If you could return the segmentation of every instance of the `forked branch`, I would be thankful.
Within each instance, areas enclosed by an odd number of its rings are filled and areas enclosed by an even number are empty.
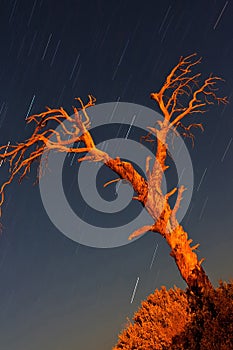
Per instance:
[[[214,103],[214,102],[226,104],[228,99],[225,97],[220,97],[217,95],[218,89],[216,86],[217,82],[224,80],[219,77],[211,75],[202,82],[200,81],[201,73],[193,73],[193,69],[201,62],[201,58],[196,59],[196,53],[191,55],[186,57],[181,57],[179,62],[171,71],[159,92],[151,94],[151,98],[157,102],[164,116],[165,120],[169,121],[172,126],[178,126],[178,122],[185,118],[185,117],[194,113],[202,114],[206,112],[205,107]],[[188,100],[188,104],[184,104],[186,100]],[[185,95],[186,99],[184,99]]]

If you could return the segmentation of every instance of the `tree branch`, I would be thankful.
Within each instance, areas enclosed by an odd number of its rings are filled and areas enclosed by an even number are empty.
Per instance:
[[[82,108],[73,107],[74,113],[71,117],[63,108],[57,109],[52,109],[47,106],[47,111],[39,114],[32,115],[27,119],[27,123],[35,122],[36,126],[32,136],[27,140],[16,145],[6,145],[0,147],[0,156],[1,162],[8,161],[10,166],[10,176],[8,180],[3,183],[0,189],[0,209],[5,199],[4,193],[5,187],[11,183],[18,174],[22,171],[19,179],[20,183],[29,171],[34,161],[39,160],[43,153],[48,153],[52,150],[57,152],[74,153],[87,153],[84,157],[79,158],[78,162],[89,160],[95,162],[99,161],[102,162],[120,176],[120,178],[129,181],[138,195],[137,199],[145,204],[148,188],[147,181],[136,171],[131,163],[123,161],[118,157],[115,159],[111,158],[107,153],[102,151],[96,147],[92,137],[88,129],[90,126],[90,120],[86,110],[89,107],[93,106],[95,102],[95,98],[89,94],[89,100],[86,105],[79,97],[77,99]],[[52,128],[45,129],[49,122],[55,122],[61,126],[62,131],[67,139],[62,138],[60,133]],[[70,147],[76,142],[81,142],[86,146],[78,148]],[[38,177],[43,173],[40,168]],[[69,127],[64,124],[64,121],[68,122]]]

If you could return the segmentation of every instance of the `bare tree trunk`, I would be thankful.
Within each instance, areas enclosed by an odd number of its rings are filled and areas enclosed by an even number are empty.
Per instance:
[[[181,275],[186,282],[188,286],[193,292],[197,293],[213,289],[212,285],[209,279],[201,265],[201,262],[198,261],[197,253],[194,253],[193,249],[190,245],[187,234],[181,225],[178,225],[176,229],[170,234],[166,234],[166,240],[169,245],[171,249],[170,255],[174,258]]]
[[[158,192],[159,188],[154,182],[154,186],[158,189],[151,194],[150,193],[151,184],[147,185],[146,181],[139,174],[135,173],[135,170],[129,162],[123,162],[118,158],[108,160],[105,164],[121,177],[130,181],[134,188],[139,194],[137,198],[144,206],[155,221],[154,226],[146,226],[131,234],[130,239],[131,239],[145,232],[150,231],[156,232],[160,234],[165,238],[171,249],[170,255],[174,258],[181,275],[184,280],[187,284],[190,290],[196,293],[201,293],[205,288],[205,291],[209,290],[213,288],[204,270],[201,265],[202,261],[198,261],[197,255],[194,251],[199,245],[191,247],[192,240],[187,238],[189,237],[177,220],[175,216],[177,210],[178,210],[182,192],[182,187],[177,196],[177,202],[174,208],[172,210],[167,200],[166,196],[162,195],[161,190]],[[160,174],[157,169],[157,177],[154,176],[152,179],[161,179]]]
[[[197,255],[194,251],[199,245],[191,247],[192,239],[189,240],[187,234],[179,223],[176,218],[176,214],[179,208],[182,198],[182,194],[185,189],[182,185],[179,189],[176,202],[174,208],[171,208],[168,202],[170,196],[178,190],[176,188],[169,193],[164,195],[162,192],[162,179],[163,175],[168,168],[165,163],[167,156],[167,145],[166,141],[169,128],[168,123],[165,119],[160,130],[156,130],[157,140],[157,144],[156,161],[153,166],[151,173],[149,173],[148,190],[148,194],[152,191],[152,196],[146,199],[144,203],[147,210],[156,222],[150,229],[152,231],[157,232],[165,238],[171,249],[170,255],[174,258],[181,275],[187,284],[190,290],[199,294],[203,291],[213,290],[213,287],[201,265],[203,260],[199,261]]]

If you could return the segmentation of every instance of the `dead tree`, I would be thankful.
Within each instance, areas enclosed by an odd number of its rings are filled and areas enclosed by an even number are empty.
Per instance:
[[[121,160],[118,156],[114,160],[110,155],[96,147],[91,134],[88,130],[90,126],[90,121],[87,111],[88,107],[94,106],[95,98],[89,94],[89,102],[85,105],[81,99],[77,98],[80,107],[73,107],[74,114],[70,116],[63,108],[55,109],[47,108],[45,112],[33,115],[27,119],[27,123],[35,122],[36,126],[32,136],[27,140],[16,145],[7,145],[0,147],[0,155],[1,161],[9,161],[10,177],[0,188],[0,208],[3,204],[5,187],[11,183],[16,176],[20,174],[20,182],[30,171],[31,165],[41,157],[43,153],[53,151],[69,153],[88,153],[77,160],[81,162],[86,161],[101,162],[118,174],[120,179],[127,180],[138,195],[132,198],[141,202],[153,219],[154,225],[140,228],[128,237],[132,239],[148,231],[157,232],[165,238],[171,249],[171,255],[175,260],[182,277],[193,292],[209,290],[213,288],[201,264],[195,251],[198,245],[190,246],[192,241],[178,221],[176,215],[181,203],[184,186],[176,187],[168,193],[162,193],[162,177],[168,167],[166,163],[168,152],[167,136],[170,130],[181,130],[184,137],[189,137],[193,140],[192,127],[202,128],[202,123],[188,123],[189,117],[195,113],[200,115],[206,112],[206,106],[216,103],[227,103],[226,97],[218,97],[216,84],[223,79],[211,75],[200,83],[201,73],[193,74],[193,69],[200,63],[201,59],[196,59],[196,53],[185,58],[181,57],[178,63],[171,71],[159,92],[151,94],[151,98],[156,101],[163,115],[163,120],[155,127],[149,127],[149,133],[145,138],[146,142],[151,140],[150,136],[155,135],[157,139],[156,159],[150,172],[149,156],[146,160],[147,180],[138,173],[130,162]],[[65,139],[53,128],[47,127],[50,122],[61,124]],[[176,193],[176,204],[172,208],[168,199]],[[83,147],[76,148],[71,146],[76,142],[81,142]],[[72,130],[66,127],[64,121],[70,124]],[[41,176],[41,170],[39,166],[38,177]],[[187,121],[188,125],[183,122]]]

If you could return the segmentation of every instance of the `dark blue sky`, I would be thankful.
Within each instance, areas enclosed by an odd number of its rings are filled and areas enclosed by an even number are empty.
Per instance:
[[[206,76],[212,72],[224,78],[226,82],[220,86],[222,95],[228,95],[230,103],[225,107],[215,107],[197,120],[202,122],[206,130],[203,134],[197,130],[194,150],[189,145],[194,171],[194,192],[191,207],[182,223],[195,243],[200,243],[200,257],[207,257],[203,265],[214,285],[219,279],[228,280],[233,277],[232,269],[233,261],[232,249],[233,245],[232,225],[233,221],[233,144],[232,140],[233,128],[232,100],[233,88],[233,40],[232,3],[225,1],[120,1],[49,1],[5,0],[0,2],[0,38],[1,42],[0,71],[0,122],[1,144],[20,142],[30,136],[30,127],[25,128],[25,120],[31,103],[31,113],[41,112],[47,104],[52,107],[62,106],[71,112],[74,97],[80,96],[84,98],[91,92],[99,103],[121,101],[136,103],[158,110],[149,96],[151,92],[158,90],[170,69],[176,64],[180,56],[196,52],[203,57],[203,63],[197,68]],[[32,185],[34,172],[19,186],[16,180],[8,189],[2,217],[4,228],[0,241],[0,348],[6,350],[78,350],[108,350],[113,346],[121,329],[146,296],[162,285],[185,287],[165,242],[157,235],[149,233],[137,241],[126,246],[110,249],[98,249],[82,246],[68,239],[54,227],[43,208],[38,187]],[[130,303],[133,290],[138,277],[139,281],[134,301]],[[158,251],[153,265],[150,270],[151,258],[158,243]],[[7,168],[1,166],[2,180],[7,174]]]

